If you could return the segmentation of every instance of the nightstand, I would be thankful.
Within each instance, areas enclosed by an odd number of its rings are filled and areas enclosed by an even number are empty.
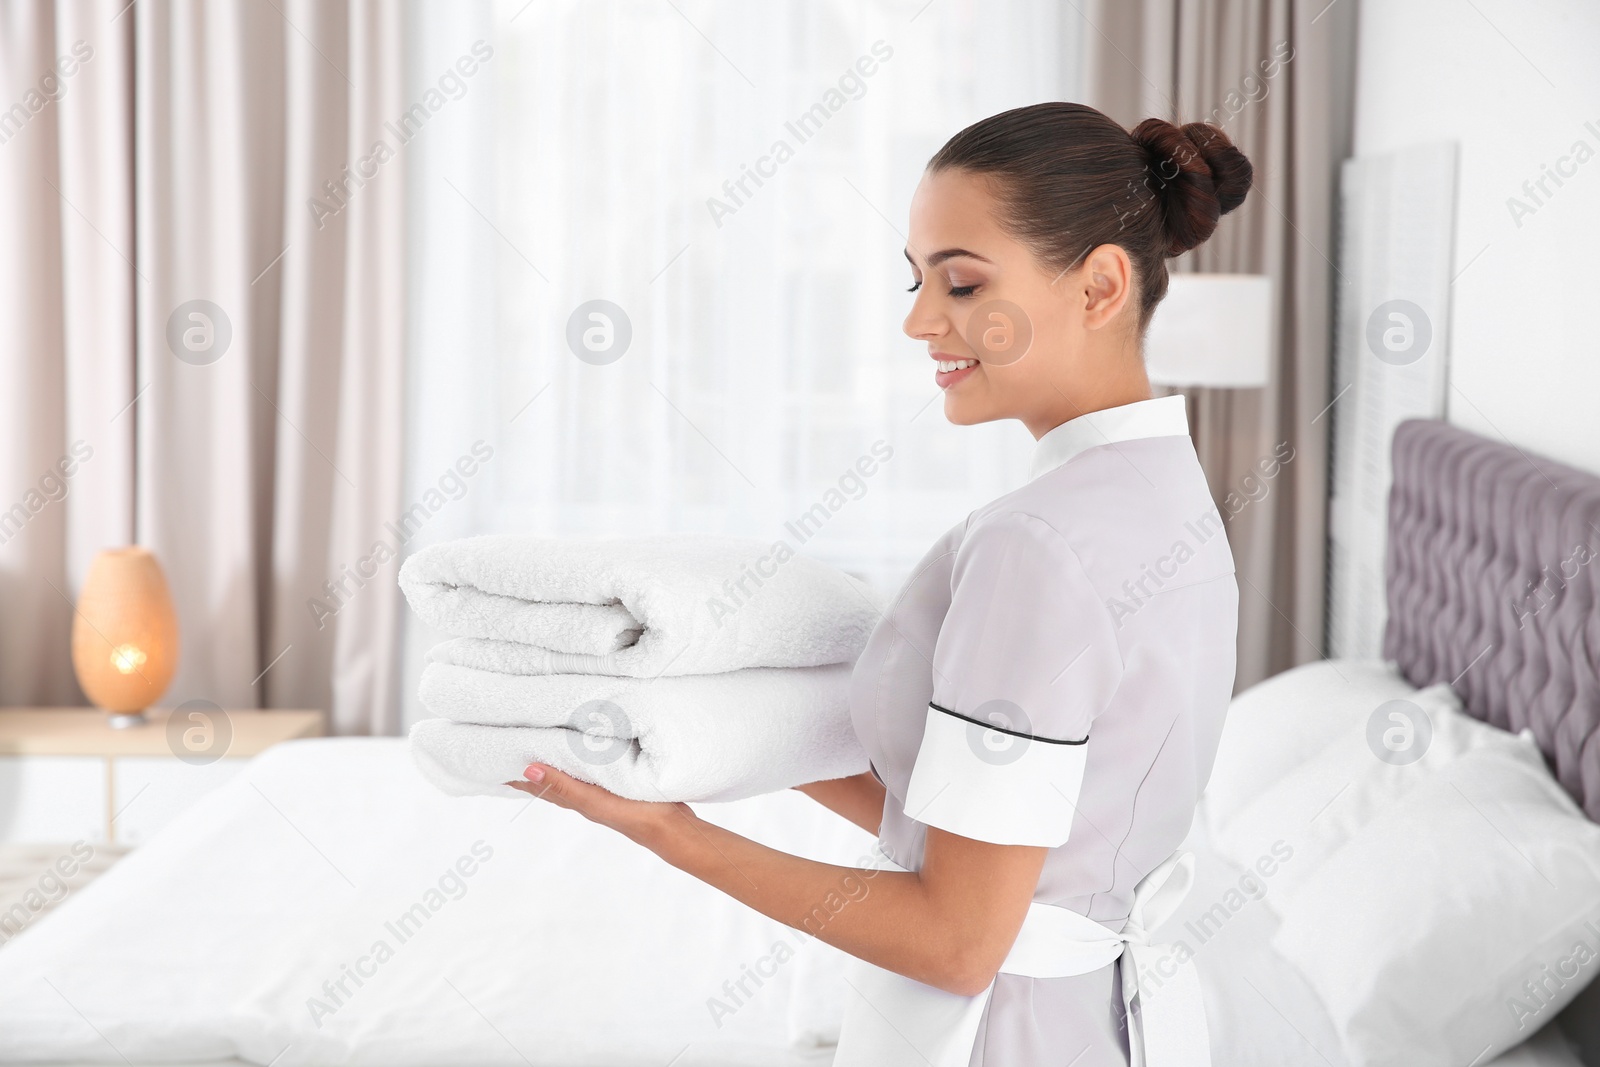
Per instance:
[[[231,777],[250,757],[281,741],[323,735],[324,713],[313,710],[225,711],[184,706],[179,709],[150,709],[147,722],[118,730],[109,726],[104,710],[80,708],[0,708],[0,841],[25,842],[77,841],[128,846],[140,844],[179,812]]]

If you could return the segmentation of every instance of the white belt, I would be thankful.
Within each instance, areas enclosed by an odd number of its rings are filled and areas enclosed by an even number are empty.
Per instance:
[[[1135,887],[1131,912],[1120,933],[1067,908],[1034,902],[999,972],[1037,978],[1069,977],[1098,971],[1128,953],[1120,972],[1130,1049],[1130,1067],[1210,1067],[1209,1038],[1197,974],[1191,962],[1182,961],[1170,979],[1164,976],[1159,997],[1139,1000],[1139,970],[1155,966],[1158,947],[1149,942],[1149,932],[1167,919],[1188,892],[1193,879],[1193,855],[1179,851],[1155,868]],[[947,992],[856,959],[848,973],[847,1002],[834,1067],[968,1067],[978,1029],[994,985],[974,997]]]

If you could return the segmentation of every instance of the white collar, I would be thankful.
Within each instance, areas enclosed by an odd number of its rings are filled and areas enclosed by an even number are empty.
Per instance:
[[[1069,420],[1048,431],[1037,440],[1032,460],[1031,480],[1067,462],[1087,448],[1144,438],[1189,434],[1185,397],[1179,393],[1093,411]]]

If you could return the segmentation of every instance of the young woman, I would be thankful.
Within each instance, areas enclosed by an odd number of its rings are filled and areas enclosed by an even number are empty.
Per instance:
[[[1150,398],[1140,339],[1167,286],[1166,259],[1202,243],[1250,189],[1251,165],[1216,126],[1147,120],[1130,133],[1098,111],[1071,103],[1047,103],[1004,112],[961,131],[933,157],[913,198],[907,249],[916,295],[903,329],[928,346],[949,421],[964,425],[1014,417],[1037,439],[1028,483],[972,513],[929,549],[874,632],[852,675],[852,715],[871,773],[800,787],[814,799],[876,835],[892,863],[872,873],[795,858],[699,820],[688,806],[629,801],[538,764],[520,787],[623,833],[673,864],[772,918],[816,934],[858,959],[836,1065],[1036,1067],[1206,1062],[1204,1023],[1172,1033],[1168,990],[1148,990],[1130,1024],[1124,998],[1141,978],[1120,954],[1167,876],[1209,774],[1234,677],[1237,598],[1232,556],[1188,434],[1183,397]],[[806,922],[844,879],[871,877],[870,887],[817,929]]]

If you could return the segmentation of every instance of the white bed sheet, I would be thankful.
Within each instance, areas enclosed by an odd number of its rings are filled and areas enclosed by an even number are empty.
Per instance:
[[[791,1065],[819,1060],[788,1047],[787,1010],[794,965],[785,965],[719,1026],[707,1002],[777,944],[799,942],[794,932],[737,905],[626,841],[550,804],[520,799],[446,797],[417,777],[401,739],[321,739],[277,747],[0,951],[0,1060],[167,1061],[239,1058],[256,1063],[440,1064],[629,1065]],[[792,792],[711,809],[719,819],[757,831],[785,848],[843,861],[861,854],[871,840]],[[414,904],[481,839],[494,853],[405,943],[383,925]],[[307,1001],[354,964],[381,938],[393,951],[333,1014],[314,1020]]]
[[[0,1062],[416,1065],[526,1064],[535,1067],[756,1067],[827,1064],[829,1048],[793,1046],[788,1023],[796,984],[814,991],[840,957],[718,894],[619,837],[545,803],[483,797],[447,798],[417,778],[401,739],[321,739],[278,746],[0,951]],[[1321,1004],[1293,967],[1264,948],[1274,919],[1262,900],[1227,896],[1242,874],[1196,839],[1198,885],[1162,935],[1186,938],[1203,968],[1216,1067],[1347,1067]],[[787,850],[845,864],[864,856],[871,839],[795,793],[700,807],[706,816]],[[494,852],[405,942],[384,925],[418,902],[480,840]],[[1576,1067],[1554,1031],[1494,1062],[1499,1067]],[[380,939],[393,948],[392,958],[362,965],[372,973],[337,1006],[321,987],[361,960]],[[765,958],[774,974],[719,1021],[708,1005]],[[1191,922],[1220,903],[1228,913],[1203,940]],[[806,1016],[828,1015],[815,994],[806,994]],[[337,1009],[313,1020],[310,997]],[[777,964],[780,946],[810,954]]]

